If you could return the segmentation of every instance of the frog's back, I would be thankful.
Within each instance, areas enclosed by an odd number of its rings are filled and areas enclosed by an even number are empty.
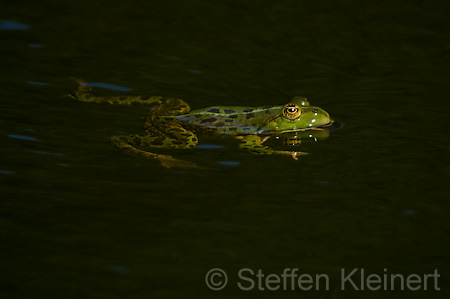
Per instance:
[[[178,120],[184,123],[203,127],[207,129],[213,130],[217,133],[222,134],[233,134],[237,135],[254,134],[263,134],[268,132],[264,127],[265,122],[274,115],[278,114],[282,106],[251,107],[235,106],[214,106],[202,109],[194,110],[187,114],[175,116]]]

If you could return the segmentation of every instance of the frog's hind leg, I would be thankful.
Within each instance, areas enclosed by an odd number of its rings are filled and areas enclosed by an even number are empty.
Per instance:
[[[269,137],[262,138],[262,137],[255,135],[248,135],[241,139],[240,148],[248,150],[252,153],[257,154],[274,154],[291,155],[296,161],[298,155],[307,155],[307,153],[305,152],[290,151],[274,150],[268,146],[262,145]]]
[[[72,78],[79,83],[79,86],[70,97],[80,101],[87,102],[104,103],[118,105],[155,105],[162,104],[171,99],[159,96],[96,96],[91,93],[92,89],[88,84],[81,79]]]
[[[170,155],[162,154],[158,154],[143,150],[136,147],[137,146],[152,147],[171,148],[184,148],[180,145],[171,143],[174,140],[163,136],[150,136],[128,135],[118,135],[110,137],[111,142],[119,148],[129,152],[135,154],[148,158],[158,160],[162,166],[169,168],[175,167],[192,168],[203,169],[203,168],[192,162],[176,159]]]
[[[110,138],[113,144],[120,148],[133,153],[138,154],[147,158],[155,159],[161,162],[162,166],[169,168],[174,167],[178,167],[201,168],[194,163],[176,159],[169,155],[154,153],[140,149],[139,147],[147,148],[176,149],[190,149],[195,147],[198,142],[198,139],[196,134],[180,126],[177,126],[177,121],[169,119],[165,121],[160,120],[158,128],[152,127],[147,127],[147,135],[143,136],[137,135],[125,135],[113,136]]]

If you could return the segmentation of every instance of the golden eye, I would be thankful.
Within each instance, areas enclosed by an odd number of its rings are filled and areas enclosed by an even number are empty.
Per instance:
[[[299,117],[301,113],[301,110],[299,106],[295,104],[287,104],[284,109],[283,112],[284,116],[289,119],[295,119]]]

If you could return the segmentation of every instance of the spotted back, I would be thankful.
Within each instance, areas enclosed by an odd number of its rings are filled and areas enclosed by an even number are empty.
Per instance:
[[[213,130],[217,133],[222,134],[263,134],[269,132],[264,128],[264,124],[280,114],[283,106],[248,107],[232,106],[215,106],[202,109],[194,110],[187,114],[175,116],[179,121],[207,128]]]

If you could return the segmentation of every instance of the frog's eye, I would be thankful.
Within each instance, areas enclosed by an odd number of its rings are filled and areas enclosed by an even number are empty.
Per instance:
[[[284,107],[283,114],[286,118],[291,119],[295,119],[299,117],[301,113],[301,110],[299,106],[295,104],[289,104]]]
[[[300,96],[296,96],[290,101],[296,103],[300,103],[301,106],[306,107],[310,106],[310,104],[306,97]]]

